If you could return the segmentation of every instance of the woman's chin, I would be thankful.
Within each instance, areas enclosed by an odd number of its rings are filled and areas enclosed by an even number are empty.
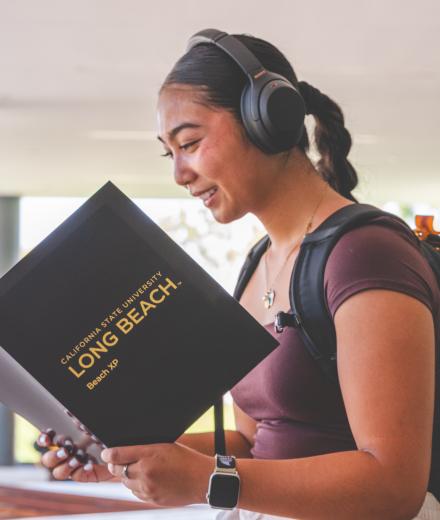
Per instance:
[[[221,207],[211,208],[211,213],[214,219],[219,223],[223,224],[227,224],[241,218],[244,214],[235,211],[227,211]]]
[[[227,224],[227,223],[231,222],[231,219],[226,218],[224,214],[218,211],[212,210],[211,209],[211,213],[216,222],[223,224]]]

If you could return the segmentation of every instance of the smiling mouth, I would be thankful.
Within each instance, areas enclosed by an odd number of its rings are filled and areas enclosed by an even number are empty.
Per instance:
[[[217,187],[213,187],[209,189],[202,192],[196,193],[192,195],[202,200],[204,202],[208,200],[218,189]]]

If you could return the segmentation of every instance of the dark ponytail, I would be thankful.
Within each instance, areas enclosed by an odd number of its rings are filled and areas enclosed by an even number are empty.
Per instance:
[[[305,101],[308,113],[313,114],[316,120],[315,141],[321,157],[316,166],[319,173],[333,188],[345,197],[357,202],[351,193],[358,181],[356,171],[347,159],[351,144],[351,137],[344,125],[344,118],[340,107],[324,94],[305,82],[298,82],[295,72],[286,58],[275,46],[264,40],[248,35],[232,35],[245,45],[256,56],[266,69],[282,75],[298,88]],[[200,92],[200,102],[229,110],[240,124],[244,134],[244,127],[241,116],[240,107],[241,92],[247,83],[248,79],[241,69],[228,55],[213,44],[198,44],[180,58],[166,78],[160,90],[174,84],[192,85]],[[309,150],[309,140],[306,130],[297,146],[305,153]]]
[[[351,135],[345,127],[343,114],[341,108],[330,98],[306,82],[300,81],[297,85],[306,105],[306,113],[315,116],[315,143],[321,157],[315,166],[322,176],[335,190],[351,200],[357,202],[351,193],[358,183],[358,177],[356,171],[347,158],[352,144]]]

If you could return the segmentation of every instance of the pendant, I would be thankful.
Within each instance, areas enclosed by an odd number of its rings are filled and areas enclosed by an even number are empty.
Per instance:
[[[273,289],[269,289],[265,294],[262,299],[266,308],[269,309],[272,305],[274,301],[275,297],[275,292]]]

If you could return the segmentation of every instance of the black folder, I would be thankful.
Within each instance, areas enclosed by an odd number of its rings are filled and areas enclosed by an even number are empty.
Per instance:
[[[82,423],[87,431],[81,436],[107,446],[173,442],[217,400],[263,359],[279,344],[253,317],[141,210],[112,183],[108,182],[36,247],[0,279],[0,400],[40,427],[56,427],[73,436],[78,431],[75,421]]]

